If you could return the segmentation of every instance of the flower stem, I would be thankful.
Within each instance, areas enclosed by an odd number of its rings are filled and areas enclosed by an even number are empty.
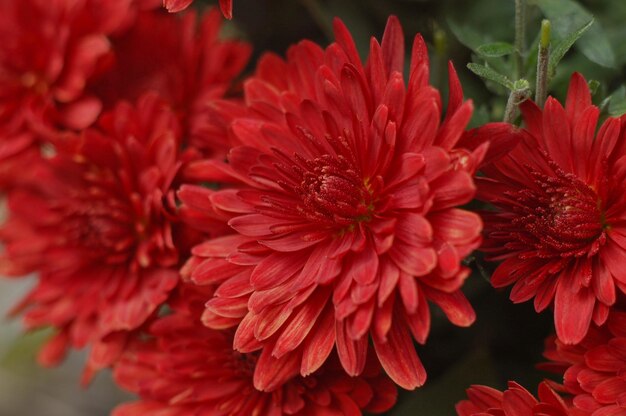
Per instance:
[[[528,81],[522,79],[515,82],[515,88],[511,92],[508,99],[505,109],[503,121],[508,123],[513,124],[517,116],[517,108],[519,104],[520,104],[528,98],[530,94],[530,90]]]
[[[515,41],[516,55],[515,53],[516,61],[516,78],[518,79],[524,77],[524,66],[525,44],[526,3],[526,0],[515,0]]]
[[[549,20],[543,20],[541,27],[540,40],[538,53],[537,72],[535,99],[536,104],[540,107],[543,107],[547,96],[548,82],[548,70],[550,47],[551,24]]]

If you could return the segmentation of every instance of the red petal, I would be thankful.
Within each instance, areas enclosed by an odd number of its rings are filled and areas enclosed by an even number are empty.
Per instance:
[[[527,416],[533,414],[532,410],[537,401],[529,392],[522,388],[523,389],[509,389],[503,393],[503,397],[502,408],[507,416]]]
[[[352,377],[360,375],[364,368],[366,362],[368,343],[368,338],[365,336],[358,340],[354,340],[349,337],[347,333],[347,324],[346,319],[342,321],[336,321],[335,327],[337,351],[342,365],[346,372]]]
[[[418,343],[425,344],[426,341],[429,334],[431,324],[430,309],[425,295],[423,289],[418,292],[419,297],[418,306],[418,311],[414,314],[405,316],[411,332]]]
[[[448,63],[448,74],[449,92],[448,101],[447,116],[454,114],[463,103],[463,93],[461,85],[458,76],[454,67],[450,60]]]
[[[423,385],[426,380],[426,372],[416,353],[411,337],[405,327],[399,324],[397,319],[395,319],[388,333],[386,342],[383,342],[374,337],[374,345],[376,353],[382,366],[391,379],[401,387],[408,390],[412,390]]]
[[[325,312],[317,319],[317,325],[312,329],[310,334],[304,342],[303,353],[300,372],[302,376],[307,376],[313,373],[319,369],[329,356],[335,344],[335,321],[334,314],[331,307],[327,307]]]
[[[556,331],[560,340],[567,344],[577,344],[583,339],[589,328],[596,299],[592,290],[585,288],[580,288],[579,292],[574,292],[574,289],[571,276],[565,275],[560,278],[557,284],[555,299],[555,312],[554,316]]]
[[[353,39],[349,31],[343,22],[338,18],[333,19],[333,27],[335,35],[336,41],[341,47],[348,57],[350,63],[356,66],[358,70],[362,70],[362,66],[360,57],[357,49]]]
[[[487,165],[501,158],[511,151],[519,142],[524,134],[524,130],[519,130],[514,126],[508,123],[500,122],[496,123],[490,123],[470,130],[464,133],[462,137],[457,144],[457,147],[473,150],[477,148],[488,141],[489,146],[486,154],[480,165]]]
[[[319,316],[325,307],[329,296],[328,291],[324,290],[317,290],[302,306],[290,319],[284,326],[272,352],[273,357],[279,358],[298,347],[309,333],[315,324]]]
[[[254,269],[250,277],[250,282],[255,290],[264,290],[278,286],[290,279],[298,272],[302,269],[306,257],[302,256],[298,253],[272,253],[260,262]]]
[[[366,285],[373,282],[378,272],[379,262],[378,256],[371,244],[367,244],[364,250],[352,256],[352,260],[347,272],[346,272],[355,283],[362,285]]]
[[[375,314],[373,319],[372,336],[378,339],[382,342],[387,342],[387,334],[391,327],[393,316],[394,307],[395,299],[395,295],[387,299],[384,303],[376,308]]]
[[[616,356],[608,345],[601,345],[589,350],[585,355],[585,361],[589,368],[602,372],[614,373],[617,368],[621,368],[624,363],[623,359]],[[604,377],[604,375],[595,373],[599,377]]]
[[[615,285],[612,277],[605,264],[601,260],[596,258],[593,264],[593,270],[592,285],[594,293],[600,302],[604,303],[605,305],[610,306],[615,303],[616,297]]]
[[[571,77],[568,89],[565,108],[570,121],[576,120],[586,109],[592,105],[591,94],[587,82],[581,74],[577,72],[574,72]]]
[[[392,15],[388,18],[382,41],[382,50],[386,68],[387,74],[391,75],[395,71],[402,73],[404,70],[404,60],[405,52],[404,37],[401,25],[397,17]]]
[[[617,377],[612,377],[602,382],[594,389],[592,394],[595,399],[599,402],[605,404],[611,404],[615,403],[620,395],[626,392],[626,381],[623,380]]]
[[[434,205],[433,209],[441,209],[450,208],[468,203],[474,197],[476,190],[472,177],[468,172],[462,171],[451,171],[440,176],[432,182],[430,186],[434,189]]]
[[[316,244],[328,238],[328,233],[324,230],[319,232],[293,232],[277,238],[260,240],[260,243],[274,250],[282,252],[293,252],[301,250]]]
[[[482,222],[479,216],[475,213],[459,209],[448,209],[430,215],[426,218],[430,221],[435,233],[435,237],[442,241],[447,242],[457,247],[462,253],[470,247],[462,247],[469,244],[471,248],[477,246],[480,241],[480,235],[482,228]],[[469,254],[461,254],[461,256]]]
[[[191,4],[193,0],[163,0],[163,4],[166,9],[171,13],[173,13],[181,11],[185,9]]]
[[[294,376],[298,374],[300,358],[299,354],[295,353],[290,353],[279,359],[275,358],[271,356],[271,348],[267,345],[263,350],[256,364],[253,380],[255,389],[262,391],[270,392],[282,386],[287,381]]]
[[[228,19],[232,19],[232,0],[219,0],[220,8],[224,16]]]
[[[416,313],[418,306],[419,300],[418,291],[418,287],[415,278],[405,273],[400,273],[399,285],[400,293],[404,306],[406,310],[409,315]]]
[[[441,128],[435,141],[435,144],[447,150],[452,149],[460,139],[470,120],[473,112],[473,105],[472,101],[465,101],[458,109],[446,122]]]
[[[458,326],[465,327],[469,326],[475,321],[476,315],[471,305],[460,290],[458,290],[452,293],[445,293],[425,286],[421,286],[426,293],[426,297],[431,300],[441,308],[448,318],[450,322]]]

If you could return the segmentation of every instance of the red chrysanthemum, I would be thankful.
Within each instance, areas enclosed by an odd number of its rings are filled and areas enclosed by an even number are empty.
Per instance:
[[[181,11],[187,8],[194,0],[163,0],[164,7],[166,7],[168,11],[173,13]],[[224,16],[228,19],[232,19],[232,0],[219,0],[220,8]]]
[[[90,92],[101,99],[105,109],[112,108],[120,99],[132,101],[149,91],[155,92],[172,106],[181,118],[185,130],[186,142],[195,146],[213,150],[220,147],[223,154],[227,149],[227,144],[210,142],[216,136],[207,130],[207,106],[214,100],[224,97],[232,86],[233,79],[239,75],[247,63],[251,50],[250,45],[242,42],[220,39],[222,19],[216,10],[205,13],[199,21],[195,13],[188,13],[182,16],[168,14],[161,8],[138,12],[128,29],[111,37],[112,52],[106,70],[87,87]]]
[[[55,150],[54,155],[32,168],[33,183],[12,190],[8,196],[9,218],[0,230],[5,252],[0,262],[3,274],[19,276],[32,272],[39,272],[38,284],[15,310],[24,311],[27,328],[53,326],[58,333],[41,352],[40,360],[50,365],[61,359],[68,346],[79,348],[93,342],[89,367],[93,369],[110,363],[126,339],[126,332],[138,328],[155,312],[178,282],[179,252],[185,248],[186,240],[172,222],[167,208],[173,205],[173,181],[185,160],[195,156],[190,152],[180,154],[180,130],[176,118],[169,108],[153,95],[141,98],[135,108],[122,102],[112,113],[103,115],[98,127],[85,130],[81,135],[67,137]]]
[[[101,60],[111,50],[107,36],[120,27],[127,17],[131,0],[19,0],[0,0],[0,125],[11,125],[13,129],[25,123],[75,129],[84,128],[95,121],[102,105],[96,97],[85,94],[84,88],[88,80],[97,73]]]
[[[509,381],[507,390],[503,392],[486,386],[474,385],[467,390],[468,400],[463,400],[456,405],[457,416],[576,416],[586,416],[586,413],[570,408],[562,398],[552,390],[547,382],[540,383],[538,391],[538,399],[517,383]]]
[[[355,376],[364,371],[370,335],[377,355],[388,374],[400,385],[410,390],[424,383],[426,375],[412,341],[426,342],[430,324],[429,301],[440,306],[453,324],[465,326],[472,324],[475,314],[460,289],[470,271],[459,263],[480,243],[481,220],[476,214],[457,208],[471,200],[475,191],[471,175],[486,147],[478,147],[475,153],[455,148],[473,111],[470,101],[463,103],[460,85],[454,71],[450,66],[451,93],[446,118],[442,123],[439,92],[428,84],[428,56],[422,36],[415,37],[407,89],[403,79],[404,39],[398,18],[390,17],[381,45],[372,38],[369,62],[363,65],[345,25],[335,21],[337,41],[325,50],[307,40],[289,49],[287,62],[271,54],[262,59],[257,74],[245,83],[245,101],[251,116],[233,119],[231,129],[234,142],[241,144],[230,151],[227,164],[214,161],[202,162],[190,169],[200,179],[238,183],[234,188],[216,191],[187,185],[179,192],[184,212],[198,227],[204,218],[222,218],[238,233],[197,245],[182,274],[198,285],[218,285],[203,317],[204,323],[214,329],[238,326],[233,347],[246,353],[263,349],[254,384],[262,390],[279,375],[276,370],[288,364],[305,376],[318,369],[335,348],[346,373]],[[508,124],[493,129],[509,131]]]
[[[306,378],[288,373],[289,380],[272,384],[267,392],[257,391],[252,384],[254,369],[260,359],[257,353],[241,354],[232,350],[233,331],[217,331],[203,326],[200,320],[205,297],[186,290],[174,302],[172,314],[159,319],[150,328],[151,339],[142,341],[136,340],[126,351],[114,369],[115,380],[124,388],[139,395],[140,401],[122,405],[113,411],[113,416],[137,416],[163,414],[174,416],[203,415],[219,416],[342,415],[360,415],[362,410],[373,413],[381,413],[392,407],[396,400],[397,390],[391,381],[383,375],[374,362],[370,362],[362,375],[356,378],[347,377],[335,357],[316,373]]]
[[[577,345],[567,345],[555,337],[550,337],[546,342],[546,349],[543,355],[552,362],[541,365],[544,369],[563,374],[563,390],[573,396],[573,405],[587,415],[594,416],[626,416],[626,381],[624,377],[626,373],[626,313],[622,312],[612,311],[606,325],[599,327],[591,327],[586,337]]]
[[[554,302],[554,317],[557,335],[564,343],[577,343],[584,337],[592,321],[599,325],[606,320],[610,306],[615,303],[616,289],[626,294],[626,197],[623,191],[626,178],[626,145],[624,119],[608,118],[596,133],[599,109],[592,105],[588,86],[581,74],[573,74],[564,109],[556,99],[548,98],[543,112],[530,100],[521,105],[526,131],[526,138],[507,156],[483,169],[486,177],[479,179],[479,197],[498,208],[484,216],[486,241],[484,249],[492,260],[504,260],[492,277],[494,287],[503,287],[515,283],[510,296],[514,302],[524,302],[534,297],[535,310],[542,311]]]

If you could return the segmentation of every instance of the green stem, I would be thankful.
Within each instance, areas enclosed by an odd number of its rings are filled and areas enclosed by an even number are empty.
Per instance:
[[[507,101],[505,109],[503,121],[508,123],[513,124],[517,116],[517,106],[527,99],[530,93],[530,89],[526,80],[520,80],[515,83],[518,84],[515,89],[512,90]]]
[[[543,107],[547,96],[548,84],[548,70],[550,47],[551,24],[549,20],[542,20],[539,48],[538,52],[537,73],[535,100],[536,104],[540,107]]]
[[[526,5],[526,0],[515,0],[515,41],[516,55],[515,53],[516,61],[516,78],[519,79],[524,77],[524,63],[525,47]]]

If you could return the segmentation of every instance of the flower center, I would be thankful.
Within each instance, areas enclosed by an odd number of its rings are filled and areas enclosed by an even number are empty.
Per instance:
[[[311,160],[302,161],[302,166],[306,168],[301,170],[300,183],[295,189],[302,202],[299,209],[307,218],[320,223],[348,228],[358,222],[366,222],[371,220],[374,207],[374,200],[373,191],[368,179],[364,179],[343,156],[332,156],[327,154]]]
[[[132,207],[128,200],[118,195],[111,183],[112,177],[91,172],[93,174],[84,176],[87,182],[85,187],[78,191],[70,189],[68,195],[58,207],[58,212],[62,215],[64,228],[63,237],[67,244],[85,248],[89,255],[111,264],[117,264],[129,261],[133,258],[137,239],[135,229],[135,220]]]
[[[233,359],[231,364],[236,372],[238,372],[246,377],[251,377],[254,373],[257,363],[259,356],[259,352],[244,353],[240,353],[231,349],[225,352],[225,354],[232,354]]]
[[[601,202],[593,189],[581,181],[574,175],[557,169],[555,177],[536,172],[530,172],[537,188],[522,190],[511,194],[519,203],[516,209],[517,217],[511,221],[516,228],[523,228],[528,235],[518,237],[524,242],[535,246],[538,257],[562,257],[595,254],[606,239],[605,231],[608,225],[604,223]]]

